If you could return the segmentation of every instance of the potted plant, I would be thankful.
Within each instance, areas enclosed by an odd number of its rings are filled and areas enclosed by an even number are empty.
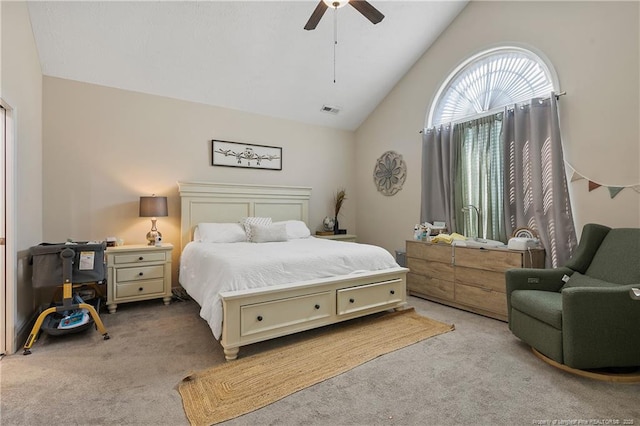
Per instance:
[[[334,234],[339,234],[339,229],[338,216],[343,204],[346,199],[346,193],[345,189],[339,189],[336,194],[334,200],[334,208],[335,206],[334,213],[335,213],[334,218]]]

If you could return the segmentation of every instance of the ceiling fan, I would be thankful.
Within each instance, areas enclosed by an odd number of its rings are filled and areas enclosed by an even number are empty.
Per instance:
[[[378,23],[384,19],[384,15],[367,1],[361,0],[346,0],[341,1],[321,0],[316,7],[304,28],[306,30],[314,30],[318,24],[328,7],[333,7],[335,10],[348,4],[351,5],[374,24]]]

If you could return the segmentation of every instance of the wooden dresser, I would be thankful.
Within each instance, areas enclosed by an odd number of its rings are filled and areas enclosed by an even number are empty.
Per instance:
[[[407,277],[407,288],[410,294],[507,322],[507,315],[505,271],[512,268],[544,268],[544,249],[533,249],[529,251],[516,251],[503,248],[476,248],[455,246],[417,241],[406,241],[407,267],[411,270]]]

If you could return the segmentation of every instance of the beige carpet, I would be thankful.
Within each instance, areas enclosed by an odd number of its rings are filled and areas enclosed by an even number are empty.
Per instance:
[[[186,377],[179,386],[185,412],[192,425],[206,425],[218,423],[250,412],[272,403],[300,390],[345,372],[377,357],[434,336],[451,331],[455,327],[419,315],[412,309],[403,311],[359,319],[327,328],[324,332],[294,344],[269,350],[246,358],[241,358]]]

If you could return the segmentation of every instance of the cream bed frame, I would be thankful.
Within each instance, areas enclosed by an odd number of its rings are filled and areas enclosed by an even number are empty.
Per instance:
[[[406,304],[406,268],[397,267],[389,269],[273,286],[266,288],[225,292],[220,294],[223,304],[223,319],[221,343],[227,360],[236,359],[241,346],[390,309],[403,309]],[[228,184],[201,182],[178,182],[181,199],[181,251],[191,241],[195,226],[202,222],[237,222],[241,217],[255,216],[270,217],[275,221],[295,219],[307,223],[311,188],[305,187]]]

